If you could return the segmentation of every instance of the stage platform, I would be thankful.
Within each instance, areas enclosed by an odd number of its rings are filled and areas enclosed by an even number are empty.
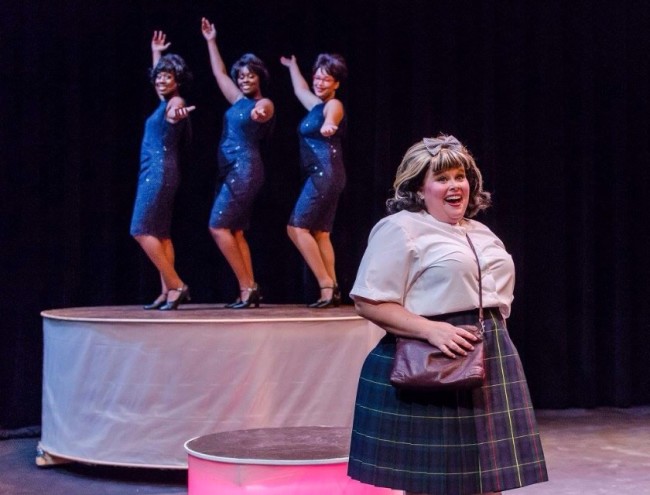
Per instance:
[[[286,427],[282,428],[267,428],[218,433],[204,436],[188,441],[185,446],[188,456],[188,495],[245,495],[253,493],[268,495],[402,495],[403,491],[373,486],[351,479],[347,474],[351,430],[347,428],[325,427]]]
[[[188,468],[184,444],[189,439],[218,432],[257,428],[311,426],[350,427],[360,367],[368,352],[384,334],[382,330],[357,316],[351,306],[318,310],[292,305],[265,305],[258,309],[232,310],[213,305],[183,305],[176,312],[143,311],[140,306],[73,308],[43,311],[44,352],[41,456],[36,460],[40,466],[63,459],[95,464],[181,469]]]

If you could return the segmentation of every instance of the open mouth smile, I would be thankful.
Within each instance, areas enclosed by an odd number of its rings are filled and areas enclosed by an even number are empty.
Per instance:
[[[452,206],[461,206],[463,200],[462,195],[450,195],[446,197],[445,196],[444,200],[446,203]]]

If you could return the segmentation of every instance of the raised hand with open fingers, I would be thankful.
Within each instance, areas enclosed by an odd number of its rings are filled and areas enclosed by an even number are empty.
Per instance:
[[[172,42],[166,42],[166,34],[162,31],[154,31],[151,43],[151,47],[152,51],[162,52],[168,49]]]
[[[217,34],[216,28],[215,28],[214,24],[210,22],[207,18],[202,18],[201,23],[201,31],[205,39],[208,40],[215,39]]]

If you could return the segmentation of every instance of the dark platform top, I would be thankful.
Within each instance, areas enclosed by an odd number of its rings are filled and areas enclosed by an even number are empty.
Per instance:
[[[301,305],[263,305],[259,308],[252,308],[243,310],[227,309],[221,304],[183,304],[175,311],[167,311],[145,310],[140,306],[108,306],[53,309],[41,311],[41,317],[50,319],[76,321],[135,322],[173,323],[184,322],[209,323],[283,321],[333,321],[363,319],[355,313],[354,306],[348,305],[336,308],[318,309],[311,309]]]
[[[185,450],[192,456],[213,461],[237,464],[297,465],[326,464],[346,463],[348,459],[351,430],[345,427],[282,427],[241,430],[216,433],[195,438],[185,443]]]

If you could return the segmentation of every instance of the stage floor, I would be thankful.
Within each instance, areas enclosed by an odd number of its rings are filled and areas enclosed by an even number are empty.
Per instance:
[[[550,481],[513,491],[512,495],[650,495],[650,406],[625,409],[601,408],[597,409],[543,410],[536,411],[549,471]],[[187,495],[186,472],[177,470],[155,470],[69,464],[46,469],[38,469],[33,462],[37,438],[22,438],[0,441],[0,493],[7,495],[39,494],[60,495],[87,493],[100,493],[106,495]]]

